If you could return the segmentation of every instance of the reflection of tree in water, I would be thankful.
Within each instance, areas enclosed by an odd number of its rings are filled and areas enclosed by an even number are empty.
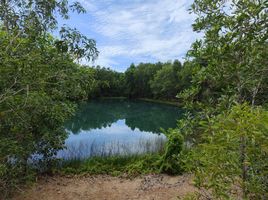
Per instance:
[[[176,120],[181,117],[180,116],[183,112],[176,107],[159,104],[144,102],[138,101],[140,102],[134,103],[133,103],[130,111],[127,116],[126,120],[126,124],[132,129],[138,128],[139,130],[149,132],[160,133],[160,128],[168,129],[169,128],[175,128],[176,126]]]
[[[176,125],[176,120],[182,115],[182,111],[176,107],[159,104],[151,103],[140,101],[118,100],[100,100],[96,101],[92,101],[88,103],[81,103],[79,110],[74,117],[67,122],[65,127],[69,130],[71,130],[74,134],[78,133],[82,130],[100,129],[101,128],[111,126],[112,123],[114,123],[120,119],[126,119],[126,125],[133,130],[137,128],[141,131],[159,133],[160,127],[165,129],[170,128],[174,128]]]

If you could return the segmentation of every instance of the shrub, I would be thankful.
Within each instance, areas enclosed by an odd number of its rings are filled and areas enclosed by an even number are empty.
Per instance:
[[[188,161],[188,168],[196,174],[195,183],[198,188],[205,188],[209,193],[210,198],[215,199],[237,199],[242,197],[245,199],[268,199],[268,113],[260,108],[253,108],[245,104],[233,106],[231,110],[215,117],[209,118],[207,122],[200,122],[203,132],[203,142],[195,147],[189,154]]]

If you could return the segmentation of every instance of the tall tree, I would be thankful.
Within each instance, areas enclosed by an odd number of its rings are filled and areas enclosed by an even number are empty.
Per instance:
[[[175,98],[178,92],[178,88],[176,86],[178,82],[177,71],[176,72],[172,64],[167,64],[163,66],[162,69],[157,71],[153,78],[153,79],[150,83],[151,88],[153,93],[156,98],[168,98],[170,99]]]

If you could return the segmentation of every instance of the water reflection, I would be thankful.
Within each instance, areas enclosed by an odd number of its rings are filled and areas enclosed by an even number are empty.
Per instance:
[[[58,157],[62,157],[66,159],[72,159],[77,158],[81,159],[92,156],[100,156],[121,155],[138,154],[148,152],[155,152],[162,149],[166,139],[164,135],[159,133],[161,133],[160,128],[172,128],[176,126],[176,119],[180,118],[182,111],[176,107],[159,104],[149,103],[141,101],[117,100],[102,100],[98,101],[93,101],[81,104],[79,110],[75,116],[67,122],[65,127],[70,134],[65,143],[67,148],[58,153]]]

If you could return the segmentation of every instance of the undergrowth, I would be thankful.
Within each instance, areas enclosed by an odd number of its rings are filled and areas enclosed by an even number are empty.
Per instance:
[[[105,174],[115,176],[126,174],[130,176],[141,175],[139,174],[160,173],[161,171],[159,166],[159,162],[161,155],[157,154],[148,154],[144,155],[121,156],[105,157],[95,157],[84,160],[74,160],[64,161],[59,169],[58,173],[65,174]]]

